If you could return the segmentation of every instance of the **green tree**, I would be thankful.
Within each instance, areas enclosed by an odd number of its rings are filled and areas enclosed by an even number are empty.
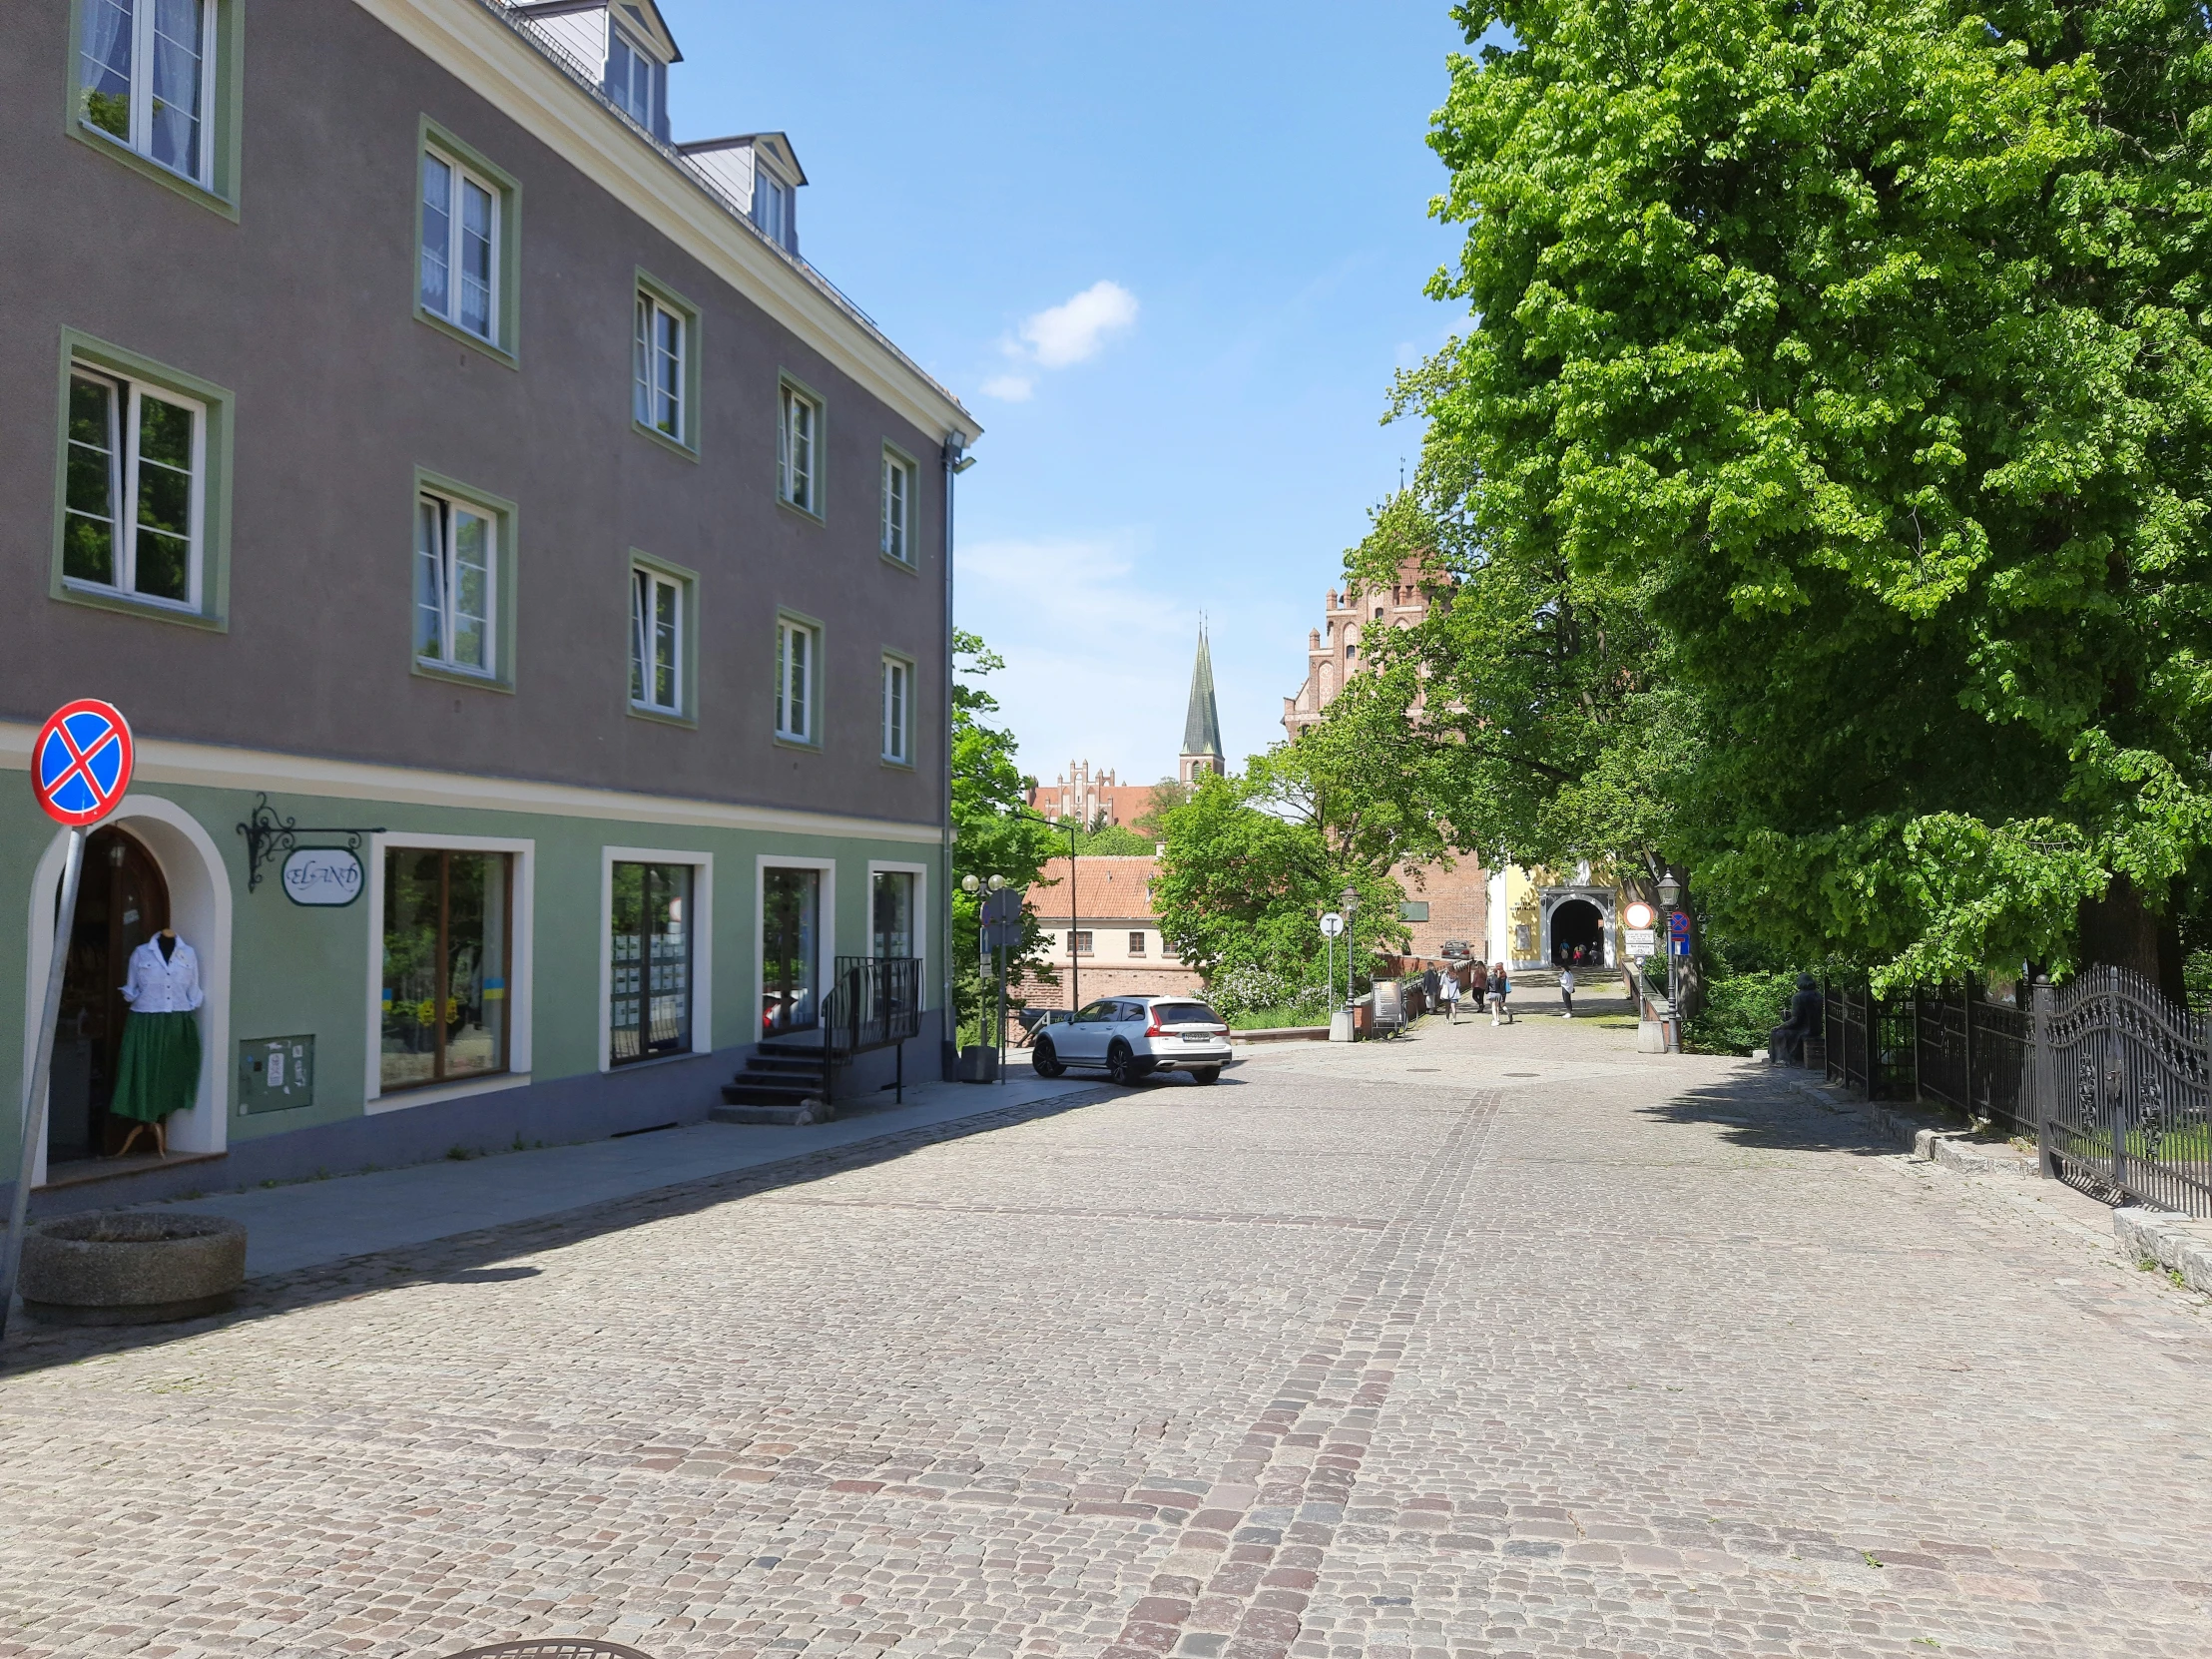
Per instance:
[[[994,1003],[996,980],[981,958],[978,925],[981,894],[970,896],[958,884],[971,874],[985,887],[993,874],[1015,887],[1032,887],[1054,847],[1050,827],[1019,815],[1036,781],[1021,774],[1014,760],[1018,745],[1011,733],[990,722],[1000,709],[995,699],[976,682],[1005,666],[977,635],[955,629],[951,801],[953,832],[953,950],[955,1008],[962,1027],[973,1023],[988,1041],[988,1008]],[[1051,980],[1033,904],[1024,905],[1024,945],[1008,969],[1010,981],[1029,971]]]
[[[1470,306],[1472,327],[1398,390],[1432,425],[1421,486],[1488,559],[1626,601],[1625,620],[1648,629],[1659,726],[1681,736],[1668,827],[1727,926],[1808,959],[1840,950],[1895,981],[2031,958],[2061,967],[2085,952],[2179,975],[2173,930],[2212,844],[2212,650],[2205,531],[2212,383],[2206,337],[2208,18],[2179,0],[2066,5],[1748,0],[1635,8],[1612,0],[1509,0],[1457,10],[1470,39],[1503,22],[1513,41],[1458,59],[1430,140],[1452,176],[1438,213],[1469,228],[1459,259],[1430,291]]]
[[[1405,894],[1392,869],[1403,860],[1442,857],[1446,849],[1428,798],[1435,754],[1400,730],[1385,744],[1347,727],[1323,724],[1251,760],[1238,778],[1200,777],[1183,803],[1163,813],[1166,852],[1154,895],[1166,940],[1215,984],[1231,969],[1247,969],[1279,983],[1287,994],[1322,983],[1326,948],[1318,923],[1349,886],[1361,902],[1336,950],[1337,969],[1344,972],[1347,950],[1358,972],[1370,972],[1377,951],[1405,948],[1409,940],[1398,909]]]

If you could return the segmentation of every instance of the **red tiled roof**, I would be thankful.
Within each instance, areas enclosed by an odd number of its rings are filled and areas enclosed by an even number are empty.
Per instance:
[[[1074,896],[1079,922],[1157,918],[1149,887],[1158,874],[1159,858],[1147,855],[1084,855],[1076,860],[1077,887]],[[1048,928],[1057,919],[1063,926],[1069,913],[1068,858],[1064,855],[1047,861],[1038,881],[1028,889],[1028,902]]]

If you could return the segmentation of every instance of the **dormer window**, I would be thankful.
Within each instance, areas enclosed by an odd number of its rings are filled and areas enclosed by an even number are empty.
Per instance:
[[[775,132],[687,142],[676,147],[688,165],[735,212],[748,218],[766,239],[796,256],[799,251],[796,217],[797,190],[808,182],[786,134]]]
[[[620,109],[649,131],[656,131],[655,112],[655,78],[656,60],[619,25],[609,29],[605,85],[609,95]]]
[[[792,188],[762,168],[756,175],[754,195],[754,217],[756,223],[770,240],[785,248],[796,248],[795,195]]]

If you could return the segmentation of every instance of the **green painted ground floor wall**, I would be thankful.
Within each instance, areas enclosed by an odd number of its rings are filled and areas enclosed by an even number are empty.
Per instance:
[[[206,1189],[437,1156],[449,1145],[571,1140],[659,1122],[703,1119],[760,1033],[763,868],[815,866],[823,871],[820,957],[870,954],[872,873],[889,867],[913,872],[915,949],[924,959],[923,1032],[902,1056],[908,1080],[937,1075],[943,852],[927,829],[761,813],[759,825],[669,822],[681,805],[653,802],[654,818],[619,817],[623,797],[563,797],[558,811],[527,810],[500,799],[474,807],[269,789],[271,807],[299,825],[382,830],[362,840],[363,895],[344,907],[298,905],[285,892],[274,859],[251,890],[244,824],[258,805],[256,789],[164,782],[142,762],[139,782],[112,823],[150,849],[168,882],[176,926],[201,954],[210,994],[200,1022],[216,1101],[170,1121],[179,1151],[225,1151],[223,1165],[202,1164],[192,1184]],[[382,868],[393,845],[509,851],[514,873],[514,960],[510,971],[513,1071],[475,1084],[381,1094],[378,1078]],[[708,1051],[609,1068],[607,1002],[610,848],[695,864],[695,1045]],[[12,1080],[0,1133],[0,1182],[17,1167],[16,1100],[30,1061],[23,1045],[47,959],[38,921],[52,916],[63,837],[37,810],[23,774],[0,770],[0,1074]],[[312,1105],[241,1113],[241,1043],[311,1033],[315,1065]],[[129,1202],[166,1195],[136,1178],[97,1202]],[[343,845],[343,836],[300,833],[301,844]],[[701,809],[709,821],[747,817],[738,809]]]

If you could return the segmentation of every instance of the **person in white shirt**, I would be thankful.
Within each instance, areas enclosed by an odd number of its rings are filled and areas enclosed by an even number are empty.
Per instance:
[[[1576,987],[1574,971],[1571,964],[1563,967],[1560,973],[1559,983],[1564,1007],[1563,1017],[1572,1019],[1573,1015],[1573,995]]]
[[[130,1005],[109,1112],[135,1121],[117,1156],[129,1151],[140,1133],[150,1130],[158,1152],[166,1157],[165,1119],[172,1113],[194,1107],[203,1057],[197,1012],[205,1000],[196,951],[169,927],[133,950],[121,994]]]
[[[1455,970],[1446,968],[1440,975],[1439,996],[1447,1015],[1447,1023],[1456,1024],[1456,1007],[1461,993]]]

